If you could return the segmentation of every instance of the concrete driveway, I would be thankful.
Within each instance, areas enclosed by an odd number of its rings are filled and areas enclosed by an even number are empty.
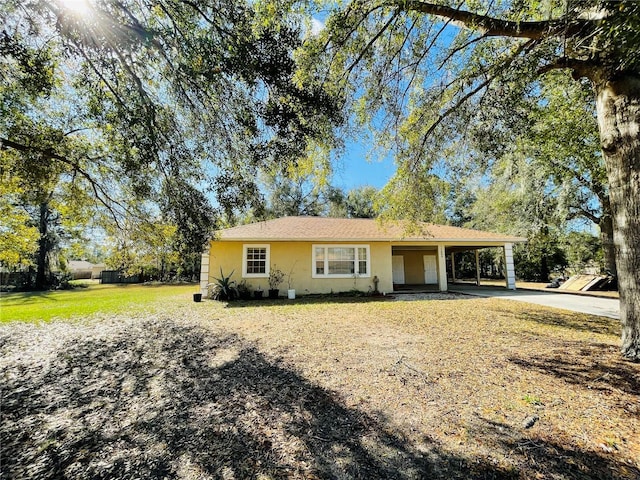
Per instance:
[[[620,318],[620,306],[619,299],[595,297],[569,294],[556,292],[546,292],[526,290],[508,290],[504,288],[481,287],[466,285],[457,285],[453,286],[449,286],[449,291],[459,293],[484,297],[496,297],[547,306],[561,309],[584,313],[618,319]]]

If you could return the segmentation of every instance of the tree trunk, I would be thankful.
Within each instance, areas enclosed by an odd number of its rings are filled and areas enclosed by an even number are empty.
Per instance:
[[[50,213],[48,202],[41,202],[39,208],[39,247],[37,255],[37,264],[35,288],[39,290],[46,289],[49,285],[48,279],[49,267],[48,263],[50,246],[48,229]]]
[[[604,256],[604,267],[605,271],[617,278],[616,258],[613,234],[613,219],[609,208],[603,208],[603,215],[600,220],[599,224],[600,232],[600,240]]]
[[[546,252],[543,252],[541,258],[540,269],[539,274],[541,283],[542,282],[548,282],[550,273],[549,270]]]
[[[640,76],[629,74],[595,83],[599,127],[603,153],[607,170],[609,184],[611,209],[613,217],[613,229],[620,298],[620,311],[622,327],[622,353],[625,358],[640,362]]]

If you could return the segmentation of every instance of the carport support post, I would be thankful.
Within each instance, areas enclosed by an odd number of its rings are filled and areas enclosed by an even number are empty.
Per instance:
[[[455,254],[453,251],[451,254],[451,261],[452,279],[452,283],[454,283],[456,282],[455,269]]]
[[[512,290],[516,290],[515,279],[515,271],[513,259],[512,243],[505,243],[503,248],[504,252],[505,268],[505,274],[506,288]]]
[[[448,288],[447,283],[446,260],[445,247],[443,244],[439,244],[437,248],[438,248],[438,274],[439,290],[443,292],[447,291]]]
[[[480,276],[481,278],[480,271],[479,251],[479,249],[475,249],[476,272],[476,282],[477,286],[480,286]]]

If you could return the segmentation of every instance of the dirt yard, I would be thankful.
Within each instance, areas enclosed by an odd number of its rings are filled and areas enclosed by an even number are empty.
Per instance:
[[[504,300],[435,294],[393,299],[312,299],[238,303],[227,306],[214,302],[174,302],[158,314],[96,316],[82,323],[56,322],[40,326],[18,323],[0,326],[0,377],[2,384],[1,477],[16,479],[136,479],[274,479],[278,478],[367,479],[640,479],[640,365],[623,362],[618,353],[619,327],[614,320],[571,313]]]

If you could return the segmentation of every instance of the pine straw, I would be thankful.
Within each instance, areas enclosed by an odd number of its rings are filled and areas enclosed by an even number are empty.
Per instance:
[[[81,324],[58,322],[40,326],[17,324],[0,327],[0,365],[3,386],[1,435],[2,475],[8,478],[168,478],[191,479],[222,478],[407,478],[640,479],[640,365],[623,362],[618,353],[619,326],[613,320],[502,300],[435,294],[401,297],[413,301],[330,299],[225,304],[184,302],[166,306],[164,314],[98,317]]]

